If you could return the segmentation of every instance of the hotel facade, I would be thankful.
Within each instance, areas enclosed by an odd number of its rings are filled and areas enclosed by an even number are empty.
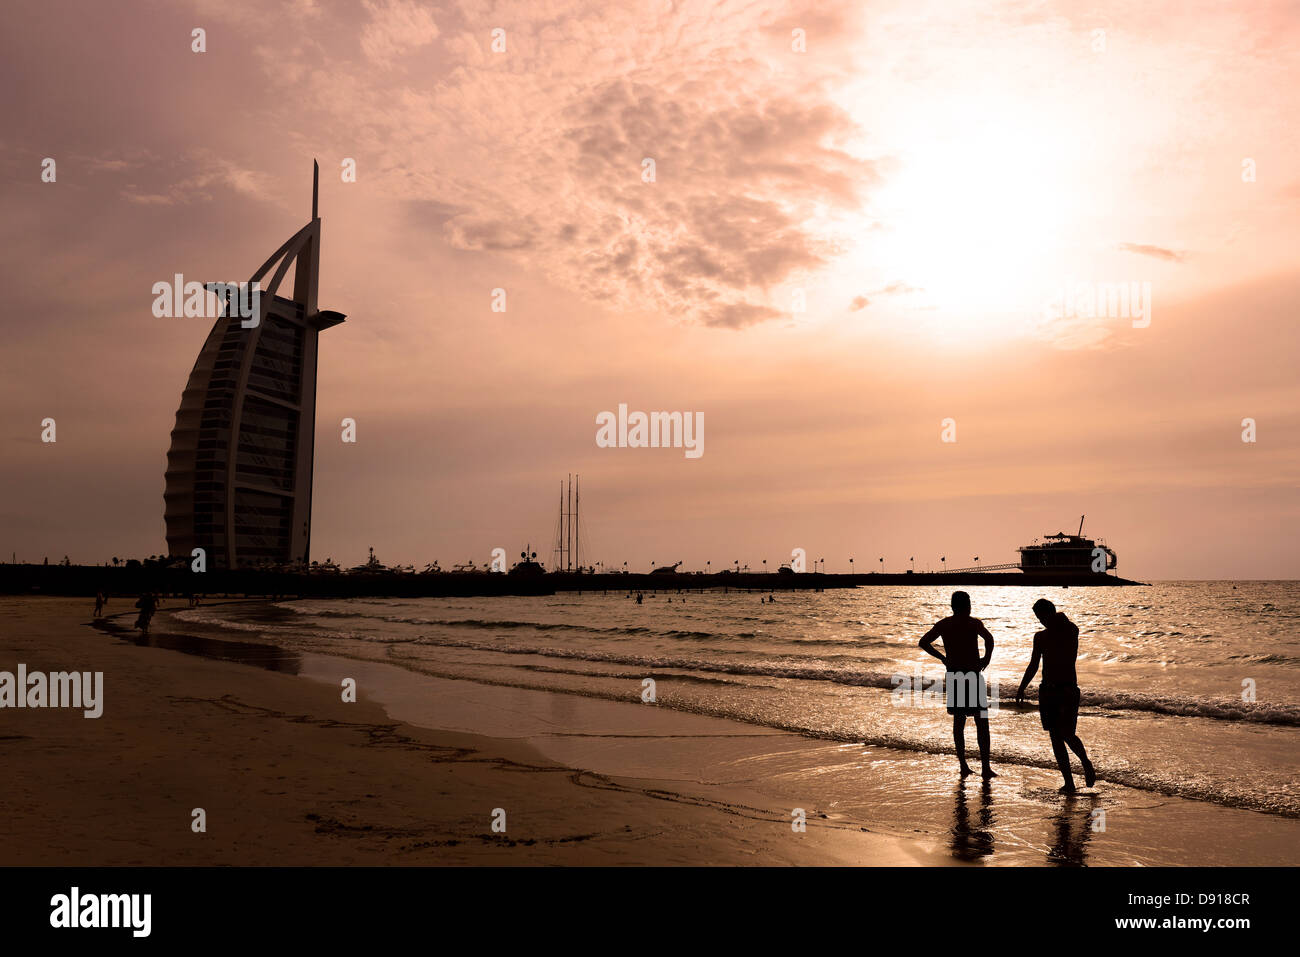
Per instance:
[[[205,549],[208,568],[219,569],[309,563],[318,342],[318,332],[344,321],[343,314],[317,309],[321,223],[318,213],[318,170],[314,170],[312,220],[276,250],[249,281],[260,285],[255,322],[228,308],[209,333],[183,391],[167,456],[164,515],[169,556],[190,559],[195,548]],[[291,295],[279,294],[291,266],[293,270]]]

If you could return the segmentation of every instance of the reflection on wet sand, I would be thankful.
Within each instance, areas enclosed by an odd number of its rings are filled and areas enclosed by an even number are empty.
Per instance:
[[[994,845],[992,830],[995,823],[992,807],[992,793],[991,782],[985,778],[980,785],[980,794],[974,827],[971,822],[967,796],[967,782],[964,778],[956,787],[954,814],[950,846],[954,857],[962,861],[977,862],[993,853]]]
[[[301,656],[295,652],[265,643],[223,640],[200,635],[160,632],[146,634],[124,627],[114,620],[102,619],[93,623],[97,628],[138,646],[158,647],[209,658],[246,664],[289,674],[298,674],[301,666]]]
[[[1093,833],[1093,811],[1097,803],[1098,795],[1083,796],[1067,795],[1062,809],[1053,818],[1055,831],[1054,840],[1047,853],[1047,863],[1065,866],[1083,866],[1086,862],[1086,847]]]

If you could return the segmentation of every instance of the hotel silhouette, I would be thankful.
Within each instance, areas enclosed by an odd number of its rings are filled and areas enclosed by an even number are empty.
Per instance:
[[[204,548],[210,570],[309,561],[318,332],[345,320],[341,313],[317,310],[321,220],[318,215],[318,168],[314,165],[311,221],[274,252],[249,281],[261,283],[257,323],[245,329],[236,310],[227,309],[208,334],[183,391],[168,452],[164,500],[168,552],[171,557],[190,559],[194,548]],[[291,297],[278,294],[282,283],[295,263]],[[264,279],[274,266],[269,284]]]

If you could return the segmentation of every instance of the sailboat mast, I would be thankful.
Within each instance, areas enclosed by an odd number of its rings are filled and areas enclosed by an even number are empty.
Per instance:
[[[581,571],[580,519],[580,476],[575,474],[574,528],[575,556],[575,565],[578,571]]]
[[[561,481],[559,492],[559,504],[552,559],[552,571],[558,571],[563,567],[564,545],[564,483]]]

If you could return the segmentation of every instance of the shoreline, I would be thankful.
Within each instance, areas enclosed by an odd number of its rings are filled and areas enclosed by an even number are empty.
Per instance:
[[[433,731],[395,720],[361,688],[357,703],[344,703],[336,687],[285,673],[119,641],[92,627],[82,600],[1,599],[0,661],[25,661],[31,669],[104,671],[106,711],[98,720],[56,709],[0,713],[14,766],[22,769],[0,798],[0,865],[227,865],[848,864],[943,863],[941,854],[921,843],[809,816],[806,834],[793,834],[787,816],[719,794],[712,801],[681,794],[665,783],[605,775],[560,764],[521,741],[450,730]],[[492,813],[498,806],[506,810],[506,832],[492,833]],[[193,808],[206,811],[206,833],[191,831]]]
[[[709,701],[684,701],[670,690],[659,705],[687,717],[703,716],[741,722],[746,727],[789,733],[804,742],[880,751],[900,760],[938,759],[939,765],[927,764],[925,772],[937,788],[946,782],[942,762],[954,755],[949,719],[927,720],[931,713],[918,713],[916,725],[929,728],[917,736],[886,720],[869,729],[849,716],[889,708],[894,683],[887,672],[845,675],[787,667],[733,670],[712,668],[688,657],[643,657],[608,652],[589,659],[577,653],[578,671],[570,671],[568,648],[534,649],[545,660],[524,665],[465,663],[460,651],[495,648],[494,639],[425,646],[419,639],[395,642],[356,640],[334,633],[324,642],[284,634],[301,620],[294,601],[231,602],[232,608],[213,616],[181,609],[173,613],[181,629],[236,641],[235,648],[253,647],[246,640],[259,633],[298,651],[362,662],[389,663],[432,680],[448,679],[477,685],[558,693],[565,697],[640,705],[641,680],[648,675],[672,683],[679,673],[701,669],[703,682],[755,681],[755,694],[785,693],[787,682],[835,701],[834,710],[849,719],[841,723],[809,722],[798,710],[768,711],[733,701],[731,707],[711,707]],[[1231,734],[1257,726],[1274,744],[1271,760],[1280,765],[1293,762],[1284,742],[1299,734],[1294,707],[1284,713],[1243,710],[1232,700],[1205,699],[1191,703],[1090,685],[1084,696],[1084,721],[1115,719],[1124,725],[1136,717],[1146,729],[1143,745],[1159,739],[1176,748],[1183,734],[1219,736],[1218,746],[1232,748]],[[1103,744],[1098,780],[1131,797],[1170,798],[1277,816],[1300,822],[1300,811],[1293,800],[1279,800],[1276,780],[1271,788],[1220,789],[1190,766],[1179,776],[1146,774],[1140,755],[1123,750],[1107,755]],[[1038,731],[1036,693],[1032,688],[1025,704],[1004,700],[999,709],[1010,723],[994,733],[994,762],[1026,774],[1040,770],[1055,778],[1057,769],[1047,741]],[[598,672],[590,673],[595,682],[556,682],[554,675],[581,675],[586,660],[613,669],[619,679],[613,686]],[[1018,716],[1028,718],[1030,740],[1017,747],[1015,726]],[[857,791],[860,782],[844,780],[846,790]],[[974,753],[973,739],[967,738],[968,756]],[[416,721],[439,727],[425,715]],[[318,621],[308,630],[329,626]]]
[[[1067,864],[1232,863],[1286,863],[1278,848],[1294,845],[1300,822],[1114,786],[1075,801],[1056,796],[1051,770],[1009,765],[991,787],[955,781],[951,754],[925,754],[812,739],[796,733],[652,706],[430,676],[381,661],[280,649],[248,630],[249,642],[186,621],[183,635],[155,620],[154,647],[141,645],[132,632],[115,639],[88,624],[84,602],[46,599],[2,599],[8,619],[37,622],[48,641],[72,644],[106,673],[106,721],[118,722],[114,699],[147,706],[149,688],[171,683],[190,692],[169,697],[156,720],[185,729],[180,740],[153,740],[154,759],[181,752],[188,758],[169,772],[153,769],[174,791],[193,754],[238,772],[237,806],[259,816],[258,841],[220,850],[185,826],[145,841],[148,856],[133,859],[76,857],[40,863],[785,864]],[[1088,833],[1089,816],[1101,807],[1120,839]],[[1178,854],[1161,845],[1173,828],[1184,834],[1182,845],[1202,850]],[[507,834],[490,833],[490,812],[500,806],[507,811]],[[340,701],[341,678],[357,680],[358,703]],[[806,833],[791,831],[791,812],[806,810]],[[4,863],[38,863],[15,854],[11,833]],[[86,733],[60,746],[86,751]],[[75,629],[99,642],[66,641]],[[83,854],[103,853],[105,847],[83,842]],[[130,803],[132,792],[119,786],[118,801]],[[148,741],[147,726],[128,731]],[[8,640],[0,662],[15,656]],[[24,819],[11,805],[9,821]],[[357,775],[369,783],[357,794]],[[68,770],[50,760],[51,773]]]

